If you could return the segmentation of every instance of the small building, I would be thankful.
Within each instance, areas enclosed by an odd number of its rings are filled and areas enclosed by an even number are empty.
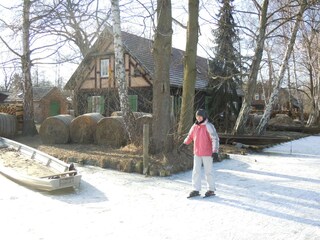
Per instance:
[[[273,107],[273,111],[280,113],[296,112],[299,111],[300,106],[299,108],[298,100],[289,92],[290,90],[286,88],[280,88],[278,98]],[[266,103],[268,100],[272,90],[269,86],[263,85],[262,83],[258,83],[257,86],[252,102],[252,108],[253,112],[263,112],[265,109]]]
[[[95,43],[71,77],[65,86],[65,90],[74,90],[75,111],[76,115],[92,112],[98,112],[109,117],[111,113],[120,109],[117,86],[115,78],[115,61],[112,31],[107,27],[100,35]],[[131,110],[141,112],[152,112],[152,106],[153,92],[152,85],[154,77],[154,62],[152,54],[153,41],[127,32],[122,32],[122,38],[124,49],[124,61],[126,78],[128,86],[128,92]],[[180,106],[183,80],[184,64],[183,66],[185,52],[175,48],[172,49],[170,68],[170,92],[172,103],[172,113],[176,114]],[[206,58],[197,57],[196,62],[197,73],[195,87],[195,107],[205,107],[206,88],[208,84],[208,63]]]
[[[57,115],[62,114],[68,114],[68,104],[67,100],[63,95],[60,90],[56,87],[33,87],[33,95],[34,115],[34,119],[36,123],[41,123],[48,117]],[[6,103],[12,103],[16,104],[23,103],[23,92],[16,92],[11,94],[3,101]]]

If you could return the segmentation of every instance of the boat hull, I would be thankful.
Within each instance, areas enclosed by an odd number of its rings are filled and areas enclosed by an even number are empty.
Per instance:
[[[74,170],[70,172],[70,165],[58,159],[43,152],[28,146],[6,138],[0,137],[0,148],[12,148],[17,151],[22,155],[27,158],[54,170],[57,174],[47,176],[39,177],[28,175],[15,170],[14,168],[8,167],[0,163],[0,173],[12,180],[18,183],[29,187],[34,189],[46,191],[51,191],[68,188],[79,188],[81,181],[81,175]]]

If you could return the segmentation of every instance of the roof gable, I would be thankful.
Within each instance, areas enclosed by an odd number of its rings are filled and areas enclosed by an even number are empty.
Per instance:
[[[122,40],[125,52],[127,53],[138,62],[151,77],[152,79],[154,76],[154,62],[152,52],[153,45],[153,41],[149,39],[145,38],[129,33],[122,31]],[[89,71],[88,67],[85,65],[94,58],[91,57],[100,53],[105,53],[107,49],[101,49],[104,41],[111,38],[113,43],[113,37],[111,29],[107,27],[101,34],[96,42],[92,47],[88,54],[83,60],[69,80],[65,86],[65,89],[74,89],[76,85],[76,81],[79,81],[79,78],[83,81],[83,77],[80,77],[86,74],[86,71]],[[184,51],[172,47],[172,52],[170,70],[170,86],[182,87],[184,66],[183,61],[184,55]],[[198,56],[196,60],[197,70],[196,89],[203,89],[207,87],[208,81],[208,66],[207,59],[202,57]]]
[[[33,97],[34,101],[40,101],[42,99],[55,89],[55,87],[33,87]]]

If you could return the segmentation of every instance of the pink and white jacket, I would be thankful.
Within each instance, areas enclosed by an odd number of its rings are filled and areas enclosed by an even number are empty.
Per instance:
[[[189,145],[193,140],[194,144],[194,155],[199,156],[211,156],[213,152],[214,153],[217,153],[219,150],[219,138],[215,128],[213,124],[208,121],[208,119],[206,119],[203,123],[199,124],[195,123],[191,128],[188,134],[188,135],[184,141],[184,144]]]

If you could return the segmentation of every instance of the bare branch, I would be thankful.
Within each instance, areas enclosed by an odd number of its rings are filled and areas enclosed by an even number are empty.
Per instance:
[[[17,52],[12,48],[10,46],[0,35],[0,39],[10,51],[16,55],[21,58],[23,56]]]

